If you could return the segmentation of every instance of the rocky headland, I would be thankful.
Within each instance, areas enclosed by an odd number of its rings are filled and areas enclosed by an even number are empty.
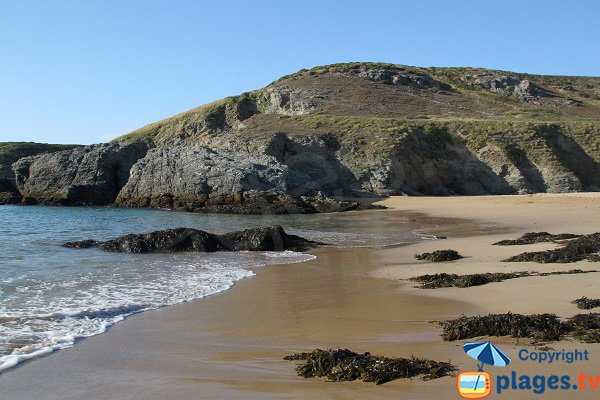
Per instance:
[[[104,205],[163,208],[201,212],[256,213],[307,213],[355,210],[368,207],[371,200],[390,195],[470,195],[589,191],[600,191],[600,78],[545,76],[470,68],[423,68],[377,63],[351,63],[318,67],[286,76],[262,89],[214,102],[147,126],[105,144],[62,149],[49,147],[25,154],[13,153],[9,168],[0,164],[0,203],[68,205]]]

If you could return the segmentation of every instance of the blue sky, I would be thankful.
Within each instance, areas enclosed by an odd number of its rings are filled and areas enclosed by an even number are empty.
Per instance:
[[[422,66],[474,66],[534,73],[566,75],[600,75],[600,3],[596,1],[381,1],[191,1],[113,0],[13,1],[0,0],[0,141],[32,141],[58,143],[95,143],[105,141],[144,125],[216,99],[262,87],[283,75],[316,65],[352,61],[379,61]]]

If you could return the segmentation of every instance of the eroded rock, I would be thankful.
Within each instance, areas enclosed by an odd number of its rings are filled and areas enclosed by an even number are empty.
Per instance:
[[[150,145],[142,140],[128,145],[110,144],[103,144],[81,147],[22,158],[13,165],[18,189],[23,198],[23,202],[29,204],[60,205],[107,205],[113,203],[119,191],[125,184],[129,178],[129,170],[136,161],[145,155]]]
[[[218,235],[192,228],[183,228],[169,229],[147,233],[126,235],[107,241],[87,240],[63,243],[64,247],[80,249],[84,248],[97,247],[105,251],[133,253],[178,252],[206,252],[229,251],[305,251],[322,243],[312,241],[286,233],[281,226],[266,226]]]

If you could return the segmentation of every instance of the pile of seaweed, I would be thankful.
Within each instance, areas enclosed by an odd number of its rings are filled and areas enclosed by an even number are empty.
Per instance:
[[[379,356],[374,356],[367,352],[362,354],[345,349],[331,350],[322,350],[318,349],[311,352],[299,353],[284,357],[284,360],[301,360],[306,361],[296,367],[297,374],[306,378],[315,377],[324,377],[331,381],[352,381],[360,379],[365,382],[373,382],[377,384],[382,384],[396,379],[420,376],[425,380],[438,378],[452,374],[457,371],[456,367],[450,363],[414,358],[390,358]]]
[[[559,340],[561,336],[569,332],[568,326],[563,322],[554,314],[541,314],[525,315],[508,313],[506,314],[490,314],[486,316],[477,316],[469,317],[463,315],[456,319],[440,322],[443,329],[442,336],[444,340],[451,341],[471,338],[483,336],[510,336],[516,338],[533,338],[539,340]]]
[[[600,343],[600,313],[589,313],[587,314],[578,314],[568,320],[573,326],[573,336],[580,341],[588,343]]]
[[[517,262],[532,261],[540,263],[566,263],[580,261],[586,259],[593,261],[600,261],[600,255],[596,253],[600,252],[600,233],[593,233],[595,234],[583,235],[579,237],[562,243],[562,247],[558,249],[536,252],[530,252],[522,253],[516,256],[511,257],[502,261],[509,262]]]
[[[450,341],[487,336],[510,336],[516,338],[531,338],[537,341],[552,341],[559,340],[564,336],[570,334],[577,339],[584,342],[593,343],[600,343],[600,314],[594,313],[576,315],[565,321],[561,321],[555,314],[538,314],[526,315],[507,313],[505,314],[490,314],[486,316],[462,316],[457,319],[439,322],[443,330],[442,336],[444,340]]]
[[[448,250],[437,250],[430,253],[426,253],[415,255],[415,258],[419,260],[427,260],[433,262],[438,262],[451,261],[463,258],[456,250],[446,249]]]
[[[531,273],[524,271],[525,272],[503,273],[486,273],[462,275],[443,273],[423,275],[409,278],[409,280],[420,283],[419,288],[424,289],[430,289],[448,287],[456,287],[463,288],[482,285],[494,282],[500,282],[508,279],[512,279],[527,276],[531,276]]]
[[[556,275],[577,274],[581,274],[598,272],[600,271],[594,270],[589,270],[574,269],[566,271],[562,271],[546,272],[537,274],[536,276],[548,276]]]
[[[584,296],[580,298],[573,301],[571,303],[576,304],[579,309],[583,309],[587,310],[595,308],[600,307],[600,299],[590,299]]]
[[[494,282],[500,282],[506,280],[524,277],[557,275],[599,272],[595,270],[589,270],[573,269],[568,271],[559,271],[542,273],[525,271],[505,273],[482,273],[461,275],[444,273],[428,274],[409,278],[409,280],[420,283],[417,287],[421,289],[432,289],[448,287],[453,287],[464,288],[483,285]]]
[[[512,240],[503,240],[492,244],[504,246],[511,245],[522,245],[538,243],[545,242],[555,242],[555,241],[572,239],[580,237],[582,235],[570,234],[551,234],[547,232],[529,232],[516,239]]]

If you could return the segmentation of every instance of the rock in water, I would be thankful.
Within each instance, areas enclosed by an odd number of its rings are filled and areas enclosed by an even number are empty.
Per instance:
[[[130,234],[106,241],[88,240],[64,243],[63,247],[76,248],[84,248],[97,247],[105,251],[135,253],[172,252],[184,252],[249,251],[305,251],[322,243],[311,241],[295,235],[287,234],[281,226],[267,226],[219,235],[191,228],[182,228],[170,229],[140,234]]]

